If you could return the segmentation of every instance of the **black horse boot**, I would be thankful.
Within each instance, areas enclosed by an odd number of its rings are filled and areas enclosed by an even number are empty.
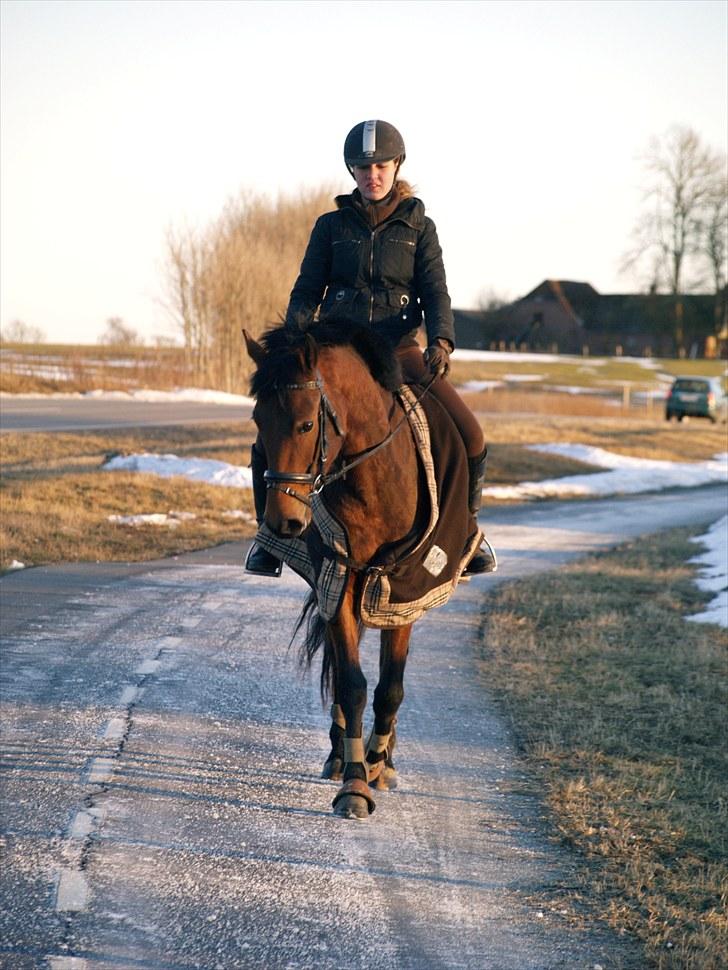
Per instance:
[[[473,516],[477,516],[482,500],[482,488],[484,483],[487,460],[487,447],[480,455],[474,458],[468,458],[469,485],[468,494],[469,510]],[[464,575],[474,575],[497,571],[497,561],[495,553],[487,539],[483,538],[481,545],[472,558],[464,571]]]
[[[264,473],[267,467],[267,461],[263,450],[254,443],[251,449],[251,465],[254,503],[257,523],[261,526],[264,516],[267,490],[264,478]],[[280,577],[282,569],[282,562],[255,541],[249,550],[245,563],[245,571],[253,574],[274,577]]]

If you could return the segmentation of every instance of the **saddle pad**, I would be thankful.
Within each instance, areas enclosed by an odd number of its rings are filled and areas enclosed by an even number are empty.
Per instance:
[[[388,557],[393,567],[381,573],[373,572],[365,575],[360,601],[361,618],[367,626],[390,628],[412,623],[428,610],[446,603],[454,591],[465,568],[480,544],[482,536],[467,508],[468,478],[467,458],[461,437],[444,407],[433,397],[425,397],[414,409],[409,421],[430,495],[431,514],[428,526],[415,547],[407,551],[393,550]],[[411,387],[403,386],[399,392],[406,406],[412,406],[417,399]]]
[[[403,407],[412,409],[408,418],[430,500],[430,513],[426,528],[414,545],[388,550],[387,560],[365,574],[361,587],[359,605],[362,622],[370,628],[392,628],[412,623],[428,610],[447,602],[482,538],[473,518],[467,511],[467,460],[462,440],[449,415],[435,398],[426,398],[418,404],[410,386],[404,385],[397,391]],[[345,526],[329,511],[321,494],[312,496],[312,523],[299,539],[280,539],[263,523],[255,539],[264,548],[282,560],[307,581],[316,594],[319,613],[324,620],[331,621],[337,615],[348,577],[349,567],[324,553],[327,546],[346,558],[351,554]]]

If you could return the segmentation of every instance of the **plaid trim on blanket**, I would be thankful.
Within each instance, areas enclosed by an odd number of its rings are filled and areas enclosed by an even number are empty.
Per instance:
[[[317,550],[322,542],[346,557],[351,555],[345,528],[325,505],[321,495],[312,495],[312,523],[301,538],[283,539],[273,533],[264,522],[260,527],[255,540],[264,548],[283,561],[306,580],[316,593],[318,610],[323,619],[327,621],[334,619],[338,612],[348,576],[348,568],[336,560],[318,555]],[[321,564],[318,571],[315,563]],[[315,530],[319,535],[310,534]]]

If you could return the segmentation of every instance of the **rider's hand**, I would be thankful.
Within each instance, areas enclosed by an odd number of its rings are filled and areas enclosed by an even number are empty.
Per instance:
[[[447,341],[438,338],[435,342],[428,347],[424,354],[424,359],[429,368],[431,374],[440,377],[445,377],[449,371],[450,365],[449,360],[451,351],[451,347]]]

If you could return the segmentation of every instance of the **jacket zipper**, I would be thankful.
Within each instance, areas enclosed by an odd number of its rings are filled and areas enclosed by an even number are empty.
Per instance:
[[[369,262],[370,284],[369,318],[369,324],[371,327],[373,316],[373,252],[376,229],[372,229],[371,234],[370,255]]]

